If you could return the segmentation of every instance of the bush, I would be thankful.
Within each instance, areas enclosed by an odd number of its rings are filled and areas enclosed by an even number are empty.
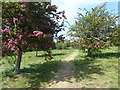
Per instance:
[[[56,44],[56,49],[60,49],[59,50],[63,49],[67,49],[67,44],[66,43],[58,42]]]

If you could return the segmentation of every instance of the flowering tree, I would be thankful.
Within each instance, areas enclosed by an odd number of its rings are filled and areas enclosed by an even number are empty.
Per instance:
[[[101,49],[109,47],[109,46],[113,44],[111,43],[110,38],[114,38],[114,33],[111,33],[116,31],[116,22],[117,16],[108,12],[105,7],[106,4],[103,4],[103,5],[95,7],[94,9],[93,7],[91,11],[86,11],[88,10],[84,9],[85,13],[84,14],[80,13],[78,13],[78,17],[75,23],[76,24],[71,26],[71,32],[73,33],[68,33],[72,36],[76,38],[73,39],[75,39],[74,46],[75,44],[76,48],[79,48],[88,53],[88,56],[90,56],[94,54],[99,52],[100,50]]]
[[[3,45],[2,51],[2,55],[3,57],[7,55],[17,55],[18,57],[16,64],[15,73],[19,73],[20,71],[20,66],[22,58],[22,53],[27,52],[25,51],[31,47],[36,48],[36,47],[41,49],[47,52],[46,56],[48,57],[45,59],[52,59],[50,50],[55,47],[53,41],[53,37],[58,35],[56,34],[63,29],[64,19],[66,18],[64,14],[65,13],[64,11],[60,12],[57,11],[57,7],[54,5],[52,5],[48,2],[41,3],[37,2],[3,2],[2,5],[2,47]],[[62,22],[60,25],[59,21],[61,18]]]

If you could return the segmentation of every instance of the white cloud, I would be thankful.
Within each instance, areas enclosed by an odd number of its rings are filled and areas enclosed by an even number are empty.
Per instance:
[[[89,0],[73,0],[75,1],[67,0],[52,0],[52,4],[57,5],[58,6],[58,10],[60,11],[65,10],[65,14],[68,19],[69,22],[73,22],[73,21],[77,15],[78,9],[78,8],[83,7],[90,5],[94,5],[100,3],[104,3],[102,2],[98,2],[98,0],[93,0],[95,1],[91,0],[87,1]]]

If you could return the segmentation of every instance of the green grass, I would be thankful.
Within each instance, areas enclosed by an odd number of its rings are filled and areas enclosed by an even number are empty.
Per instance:
[[[0,63],[2,66],[0,67],[4,67],[3,70],[3,88],[35,88],[44,87],[51,79],[55,74],[60,67],[61,60],[60,62],[60,60],[66,57],[75,50],[68,48],[70,49],[62,50],[52,50],[53,53],[52,54],[54,59],[50,61],[45,61],[43,56],[44,52],[40,51],[39,50],[39,54],[37,58],[35,55],[35,52],[27,52],[24,54],[23,55],[21,67],[21,73],[19,74],[14,74],[11,69],[12,69],[13,65],[12,67],[7,61],[9,61],[4,59],[6,58],[3,58],[3,59]],[[10,57],[9,57],[6,59],[10,59]],[[5,72],[7,73],[4,73]]]
[[[81,89],[82,88],[118,88],[118,58],[120,55],[120,53],[118,53],[118,49],[117,47],[113,47],[109,49],[102,50],[102,53],[101,54],[92,56],[91,58],[86,56],[86,54],[81,52],[79,54],[76,58],[74,62],[75,69],[75,73],[74,76],[76,79],[76,81],[80,82],[82,85]]]

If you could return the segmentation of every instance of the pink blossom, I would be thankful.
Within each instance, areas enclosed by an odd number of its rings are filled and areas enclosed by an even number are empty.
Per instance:
[[[98,47],[101,47],[101,45],[98,45]]]
[[[88,38],[86,39],[90,39],[92,38]]]
[[[23,15],[19,13],[18,16],[22,16]]]
[[[20,41],[18,40],[20,39],[15,39],[16,42]]]
[[[43,32],[39,31],[34,31],[33,34],[34,32],[35,36],[39,36],[43,34]]]
[[[17,47],[15,46],[14,46],[10,49],[13,50]]]
[[[8,48],[8,49],[12,47],[11,43],[7,48]]]
[[[96,45],[93,47],[98,47]]]
[[[81,45],[84,47],[86,47],[86,45]]]
[[[108,43],[110,43],[110,41],[105,42]]]
[[[33,27],[35,27],[35,25],[30,25]]]
[[[96,41],[93,43],[98,44],[100,43]]]
[[[24,4],[22,5],[20,6],[24,8],[27,6]]]
[[[28,37],[31,37],[36,35],[28,35]]]
[[[11,39],[11,40],[8,42],[12,44],[13,43],[15,42]]]
[[[18,21],[18,18],[13,18],[13,21]]]
[[[13,39],[7,39],[9,41]]]
[[[2,30],[2,33],[9,33],[10,31],[10,29],[6,29]]]
[[[17,55],[20,55],[19,52],[13,52]]]
[[[30,23],[32,23],[32,21],[27,21]]]
[[[95,39],[100,39],[96,37]]]
[[[25,44],[26,42],[27,41],[22,41],[22,44]]]
[[[52,37],[54,35],[48,34],[44,34],[44,37]]]
[[[24,35],[19,35],[20,40],[23,36]]]
[[[25,18],[25,16],[21,17],[20,16],[20,20],[24,20]]]
[[[35,36],[39,36],[43,34],[39,32],[40,33],[35,34]]]
[[[6,25],[10,25],[10,23],[6,23]]]

